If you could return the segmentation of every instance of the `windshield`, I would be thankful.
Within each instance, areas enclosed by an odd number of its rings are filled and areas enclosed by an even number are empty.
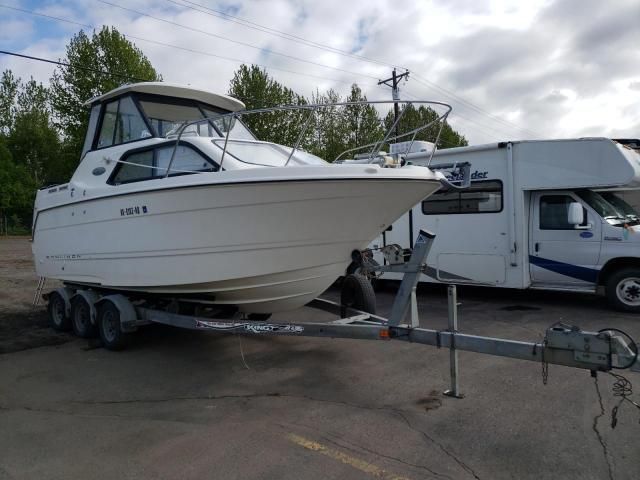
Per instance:
[[[174,104],[162,102],[150,101],[143,100],[139,102],[152,127],[158,136],[163,137],[178,128],[185,122],[195,121],[204,118],[204,114],[196,105],[180,104]]]
[[[575,193],[592,208],[603,218],[609,223],[613,225],[620,226],[628,222],[628,218],[623,210],[611,203],[600,194],[600,193],[589,190],[580,190]]]
[[[634,208],[623,199],[617,195],[613,192],[599,192],[600,195],[608,202],[620,211],[626,216],[635,219],[639,217],[640,215]]]
[[[218,132],[220,132],[221,136],[226,136],[230,126],[229,138],[232,138],[248,140],[255,140],[256,138],[246,125],[237,118],[228,116],[215,118],[220,113],[204,108],[204,112],[207,118],[213,117],[212,122]]]
[[[149,100],[141,100],[140,105],[157,136],[164,137],[175,134],[185,123],[198,122],[187,126],[184,131],[185,134],[213,137],[225,137],[230,124],[231,128],[229,134],[230,138],[234,138],[250,140],[255,140],[254,136],[246,126],[237,118],[225,117],[219,117],[229,112],[221,110],[217,111],[194,103],[174,103]]]
[[[234,140],[228,140],[226,147],[226,154],[244,163],[264,167],[300,166],[305,165],[326,165],[327,162],[314,155],[299,149],[291,156],[291,148],[267,142]],[[212,142],[222,150],[225,146],[225,139],[212,140]]]

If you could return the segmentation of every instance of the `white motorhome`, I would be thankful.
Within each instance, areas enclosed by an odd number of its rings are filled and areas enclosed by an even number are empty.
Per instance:
[[[420,229],[428,229],[437,235],[428,259],[429,272],[421,277],[424,282],[467,284],[523,289],[527,288],[604,293],[613,307],[640,313],[640,218],[638,212],[621,198],[623,192],[640,191],[640,141],[599,138],[582,138],[565,140],[518,141],[440,150],[434,154],[430,166],[470,163],[471,187],[461,190],[442,190],[415,206],[372,243],[373,249],[394,243],[406,247],[412,245]],[[428,165],[428,155],[420,152],[419,144],[403,157],[406,163]],[[445,169],[443,173],[451,180],[458,180]],[[375,254],[376,261],[383,262],[382,254]],[[395,278],[393,274],[385,274],[385,278]]]

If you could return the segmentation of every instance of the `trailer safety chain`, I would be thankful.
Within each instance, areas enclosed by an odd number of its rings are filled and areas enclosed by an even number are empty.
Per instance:
[[[632,383],[627,378],[619,374],[608,372],[611,376],[615,378],[615,381],[613,385],[612,390],[614,397],[621,397],[617,404],[612,408],[611,417],[611,428],[615,429],[617,422],[617,417],[619,408],[625,401],[630,403],[633,406],[640,410],[640,404],[628,398],[633,394]],[[640,424],[640,417],[638,422]]]

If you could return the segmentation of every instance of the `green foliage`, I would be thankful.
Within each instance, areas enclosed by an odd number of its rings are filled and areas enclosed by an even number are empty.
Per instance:
[[[57,168],[60,149],[60,139],[51,121],[48,89],[32,79],[25,83],[13,76],[12,71],[4,71],[0,83],[0,90],[8,96],[2,98],[2,128],[0,132],[0,216],[4,230],[8,232],[7,221],[13,228],[14,233],[23,231],[30,222],[31,211],[36,189],[50,182]]]
[[[0,219],[4,228],[7,233],[24,233],[24,225],[28,223],[31,216],[31,210],[37,186],[24,165],[18,165],[13,161],[11,153],[7,147],[4,140],[0,136]],[[6,226],[7,222],[14,228],[12,232]]]
[[[247,110],[287,105],[304,105],[308,102],[303,97],[269,77],[266,71],[255,65],[249,66],[241,65],[230,82],[229,95],[234,97],[244,102]],[[281,111],[264,114],[245,115],[242,119],[260,140],[286,145],[295,145],[301,130],[302,124],[306,117],[305,112],[297,110],[293,112]]]
[[[277,112],[269,114],[247,115],[242,119],[261,140],[287,145],[294,145],[302,133],[301,147],[329,161],[335,160],[342,152],[372,144],[382,139],[385,131],[393,125],[393,109],[382,120],[376,107],[372,105],[356,105],[336,106],[330,104],[367,101],[358,84],[353,84],[349,95],[343,99],[333,88],[324,93],[316,91],[309,102],[302,96],[269,77],[266,71],[254,65],[250,66],[242,65],[235,73],[230,85],[229,94],[243,101],[249,110],[254,109],[286,105],[327,104],[332,106],[318,109],[310,120],[307,130],[303,130],[308,118],[309,112]],[[435,141],[440,125],[436,111],[429,107],[408,105],[398,127],[401,134],[429,123],[435,123],[415,136],[417,140]],[[468,145],[467,140],[445,122],[438,142],[439,148]],[[347,152],[342,158],[348,158],[357,153],[366,153],[368,149]],[[412,137],[407,137],[398,141],[408,140]]]
[[[15,78],[11,70],[5,70],[0,78],[0,135],[7,135],[12,127],[15,114],[16,102],[20,81]]]
[[[7,146],[11,152],[14,161],[17,165],[24,166],[30,174],[37,186],[52,182],[52,172],[55,171],[60,149],[60,139],[51,121],[48,89],[31,79],[24,84],[20,82],[15,104],[15,111],[12,124],[7,135]]]
[[[402,135],[431,122],[435,122],[427,128],[421,131],[416,135],[415,140],[422,140],[435,142],[441,122],[437,122],[438,114],[436,111],[429,107],[422,105],[417,108],[414,105],[410,104],[400,109],[401,118],[398,127],[398,134]],[[465,137],[457,132],[446,122],[442,126],[442,130],[438,142],[437,147],[443,149],[469,145]],[[385,128],[391,128],[394,121],[394,115],[393,111],[389,111],[384,120]],[[410,141],[412,137],[410,134],[398,140],[401,141]]]
[[[162,79],[141,50],[128,40],[114,28],[105,27],[89,36],[82,30],[72,38],[66,49],[66,57],[63,61],[70,66],[58,66],[51,79],[51,102],[56,115],[56,125],[61,131],[69,150],[75,153],[79,161],[88,123],[89,110],[84,104],[93,97],[103,94],[124,84],[142,81],[158,81]]]

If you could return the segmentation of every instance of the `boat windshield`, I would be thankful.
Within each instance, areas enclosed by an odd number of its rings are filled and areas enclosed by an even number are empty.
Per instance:
[[[300,166],[305,165],[327,165],[326,161],[312,154],[299,149],[291,156],[291,149],[274,143],[255,141],[246,141],[230,139],[226,145],[226,154],[243,163],[264,167]],[[216,139],[212,142],[222,150],[225,146],[225,139]]]
[[[635,224],[638,224],[637,215],[635,219],[631,219],[627,216],[624,210],[609,202],[601,193],[589,190],[580,190],[575,193],[583,200],[611,225],[618,226],[622,226],[629,223],[629,219]]]
[[[163,137],[177,133],[185,123],[196,122],[186,127],[185,134],[213,137],[224,137],[231,125],[229,134],[230,138],[255,140],[254,136],[240,120],[234,117],[217,117],[229,112],[218,111],[195,104],[162,102],[150,100],[140,100],[140,104],[145,115],[158,136]]]
[[[140,103],[145,115],[158,136],[163,137],[179,128],[185,122],[189,122],[198,120],[204,118],[204,114],[195,104],[191,105],[187,104],[174,104],[163,102],[145,100],[141,100]]]
[[[204,108],[202,108],[207,118],[210,118],[217,131],[220,132],[220,136],[226,136],[228,130],[229,132],[229,137],[234,138],[248,140],[255,140],[256,138],[246,125],[239,120],[238,118],[230,116],[215,118],[220,113]]]

